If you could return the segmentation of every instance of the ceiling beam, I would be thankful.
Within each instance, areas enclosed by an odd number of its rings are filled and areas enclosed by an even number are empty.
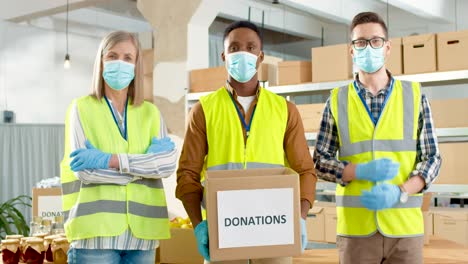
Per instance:
[[[410,13],[422,18],[429,20],[432,22],[453,23],[455,19],[455,0],[378,0],[382,2],[387,3],[393,6]]]
[[[66,11],[67,4],[66,0],[57,1],[45,0],[15,0],[14,2],[10,0],[0,0],[0,6],[8,6],[8,8],[0,8],[0,19],[18,23],[21,22],[61,13]],[[104,0],[69,0],[69,11],[95,5],[96,3]]]

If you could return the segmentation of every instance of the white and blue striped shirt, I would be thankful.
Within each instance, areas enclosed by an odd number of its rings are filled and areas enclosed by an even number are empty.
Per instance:
[[[154,154],[127,154],[125,153],[117,154],[119,162],[119,170],[111,169],[100,169],[79,171],[74,173],[77,178],[85,184],[98,183],[109,183],[121,185],[125,185],[133,181],[145,178],[151,178],[155,179],[168,177],[175,172],[177,161],[177,149],[172,150],[174,151]],[[87,239],[73,241],[70,246],[75,248],[92,249],[138,250],[152,250],[159,246],[158,240],[148,240],[136,238],[128,227],[122,235],[111,237],[98,237]],[[71,151],[82,148],[86,148],[85,144],[86,138],[81,123],[76,103],[72,107],[69,117]],[[162,138],[167,136],[167,129],[162,117],[160,115],[160,128],[158,138]],[[112,104],[109,104],[114,114],[117,113]],[[124,134],[124,126],[119,126],[120,131]]]

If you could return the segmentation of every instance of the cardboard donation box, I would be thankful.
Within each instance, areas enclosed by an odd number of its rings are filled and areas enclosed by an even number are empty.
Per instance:
[[[426,35],[421,35],[405,37],[403,39],[403,43],[404,51],[403,49],[404,73],[407,74],[423,73],[434,72],[437,70],[436,53],[436,39],[434,34],[424,34]]]
[[[299,177],[297,173],[288,168],[275,168],[271,169],[257,169],[239,170],[207,171],[206,180],[206,199],[209,234],[210,257],[212,261],[235,260],[295,256],[301,254],[301,243],[299,219],[300,215]]]
[[[319,82],[327,82],[334,81],[347,80],[352,79],[352,60],[349,51],[349,46],[346,44],[339,44],[341,45],[326,46],[322,47],[312,48],[312,82],[316,83]]]
[[[33,216],[39,216],[45,219],[53,220],[55,216],[63,215],[62,204],[62,199],[61,194],[62,196],[61,188],[32,188],[32,206]]]
[[[462,58],[468,58],[468,30],[457,32],[453,32],[437,33],[437,52],[438,70],[441,71],[459,70],[464,69],[468,69],[468,60]]]
[[[278,63],[278,85],[290,85],[311,82],[312,78],[311,62],[309,61],[284,61]]]
[[[171,238],[166,240],[160,240],[160,263],[173,263],[196,264],[201,264],[204,262],[203,258],[198,251],[196,239],[194,234],[194,230],[190,228],[171,228]]]
[[[387,59],[386,63],[386,67],[392,74],[393,75],[399,75],[403,74],[403,53],[402,38],[394,38],[390,39],[391,43],[391,49],[389,57]]]

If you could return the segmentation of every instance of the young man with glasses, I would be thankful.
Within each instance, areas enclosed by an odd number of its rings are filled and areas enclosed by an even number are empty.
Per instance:
[[[429,104],[426,97],[420,92],[420,83],[395,80],[384,64],[390,53],[391,47],[386,26],[381,17],[371,12],[364,12],[355,16],[350,27],[351,44],[350,51],[354,64],[360,69],[354,80],[349,85],[334,89],[326,104],[314,155],[318,177],[328,181],[337,182],[336,195],[337,217],[337,245],[339,249],[340,263],[384,263],[415,264],[423,262],[422,255],[424,224],[421,210],[422,194],[437,177],[441,162]]]

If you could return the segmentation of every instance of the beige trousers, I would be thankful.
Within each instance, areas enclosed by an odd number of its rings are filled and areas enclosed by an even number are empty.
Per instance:
[[[205,260],[204,264],[254,264],[292,264],[292,257],[282,257],[280,258],[258,259],[253,259],[249,261],[250,260],[243,260],[225,261],[209,262]]]
[[[423,251],[424,237],[392,238],[382,236],[379,232],[378,232],[370,237],[360,238],[347,237],[337,236],[337,246],[340,260],[340,264],[423,264]]]

